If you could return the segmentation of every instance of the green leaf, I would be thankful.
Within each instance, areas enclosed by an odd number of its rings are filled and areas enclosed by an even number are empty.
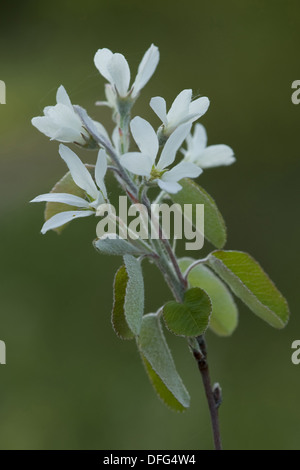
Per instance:
[[[163,309],[163,317],[168,328],[172,332],[177,335],[190,337],[194,336],[198,336],[204,333],[208,325],[212,307],[210,299],[205,291],[198,287],[194,287],[186,291],[184,297],[184,303],[179,303],[172,301],[168,302]]]
[[[66,193],[74,195],[85,199],[85,192],[75,184],[70,172],[67,172],[63,178],[59,180],[51,190],[50,193]],[[58,213],[66,211],[74,210],[74,206],[71,206],[63,203],[51,202],[47,202],[45,208],[44,217],[46,221]],[[52,229],[59,234],[66,228],[69,223],[65,224],[65,225]],[[90,172],[95,167],[92,165],[86,165],[86,166]]]
[[[227,236],[226,231],[226,226],[224,220],[213,199],[204,189],[188,178],[186,178],[180,181],[182,188],[178,193],[169,195],[174,202],[180,204],[180,205],[184,211],[184,204],[193,204],[193,220],[196,216],[196,204],[204,204],[204,234],[205,238],[218,248],[221,248],[225,245]]]
[[[146,314],[143,318],[140,334],[137,339],[137,343],[146,367],[147,372],[154,387],[161,399],[171,408],[178,411],[182,411],[188,407],[190,403],[190,397],[176,369],[172,356],[165,339],[159,318],[154,314]]]
[[[126,289],[128,281],[128,275],[124,265],[120,267],[115,276],[113,289],[114,293],[114,298],[112,314],[112,322],[113,328],[115,332],[120,338],[125,339],[131,339],[135,337],[133,333],[128,326],[125,316],[124,305],[125,301]]]
[[[140,262],[130,255],[124,255],[124,262],[126,270],[128,277],[126,288],[125,300],[124,305],[124,312],[127,324],[129,328],[135,335],[139,334],[142,322],[142,318],[144,309],[144,288],[143,277]]]
[[[261,267],[251,256],[246,253],[237,251],[225,251],[219,250],[210,254],[208,258],[208,263],[217,274],[228,284],[231,289],[255,314],[275,328],[283,328],[289,320],[289,311],[287,302]]]
[[[151,365],[143,355],[141,354],[142,359],[145,366],[146,371],[153,386],[158,395],[167,406],[172,409],[180,412],[185,411],[186,408],[178,401],[166,386],[154,370]]]
[[[191,287],[200,287],[204,289],[210,297],[212,304],[212,314],[210,319],[209,328],[215,333],[221,336],[226,336],[231,335],[237,326],[238,322],[238,311],[232,295],[226,286],[210,269],[202,264],[199,264],[192,269],[188,276],[188,280]],[[181,270],[184,273],[191,263],[196,260],[189,258],[183,258],[178,261]]]
[[[138,256],[146,252],[139,247],[135,246],[127,241],[128,240],[123,239],[116,237],[118,238],[110,238],[96,239],[93,243],[96,250],[104,254],[113,255],[119,255],[123,256],[127,254]]]

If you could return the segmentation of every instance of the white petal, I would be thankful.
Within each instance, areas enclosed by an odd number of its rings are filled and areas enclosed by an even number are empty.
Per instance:
[[[119,155],[120,152],[120,139],[119,128],[120,127],[116,126],[113,131],[112,136],[112,141],[116,150]]]
[[[58,129],[62,127],[68,127],[72,128],[80,133],[84,131],[82,127],[82,123],[81,120],[73,108],[69,108],[63,104],[59,103],[54,106],[49,108],[46,113],[46,116],[54,122]]]
[[[111,79],[111,81],[115,86],[120,96],[123,97],[127,95],[130,81],[130,71],[129,66],[125,58],[122,54],[117,53],[112,56],[110,61],[107,66]]]
[[[47,194],[43,194],[38,196],[29,202],[53,202],[62,203],[76,207],[89,208],[89,202],[84,199],[80,197],[71,194],[65,193],[49,193]]]
[[[59,103],[63,104],[68,107],[72,108],[72,104],[68,95],[64,87],[61,85],[58,89],[57,91],[56,98],[57,103]]]
[[[152,126],[144,119],[138,116],[131,121],[130,126],[133,137],[139,148],[142,153],[149,155],[153,163],[154,163],[158,150],[159,146],[158,139],[156,134]]]
[[[167,120],[168,122],[167,116],[166,105],[166,101],[161,97],[153,97],[150,101],[150,106],[159,118],[160,118],[164,125],[167,125]]]
[[[105,94],[107,101],[107,105],[112,108],[116,108],[116,101],[117,97],[115,89],[112,85],[107,83],[106,85],[105,83]]]
[[[192,96],[192,89],[186,89],[181,92],[175,99],[167,115],[168,121],[170,125],[175,126],[180,123],[180,121],[186,117],[189,113],[189,108]]]
[[[86,132],[79,133],[77,130],[71,128],[63,127],[64,128],[60,128],[51,136],[51,140],[56,140],[60,142],[67,143],[71,143],[73,142],[81,145],[85,145],[87,141],[83,138],[82,134],[86,135]]]
[[[189,106],[189,114],[194,115],[194,114],[199,116],[197,117],[200,117],[205,114],[210,104],[210,102],[208,98],[206,97],[201,97],[191,102],[193,103],[191,103]]]
[[[96,186],[89,172],[85,166],[74,152],[67,147],[60,143],[59,149],[60,157],[64,160],[68,167],[71,173],[73,179],[76,184],[90,195],[92,198],[96,199],[98,195],[98,191]]]
[[[157,182],[160,188],[166,192],[174,194],[178,192],[182,189],[182,186],[176,182],[166,182],[162,180],[157,180]]]
[[[206,148],[195,162],[202,168],[207,168],[219,166],[226,166],[231,164],[236,161],[233,150],[227,145],[220,144],[218,145],[213,145]]]
[[[46,136],[51,138],[57,131],[58,129],[54,122],[53,121],[47,117],[43,116],[40,116],[32,118],[31,122],[34,127],[35,127],[41,132],[46,135]]]
[[[162,151],[160,159],[158,163],[157,168],[162,170],[167,167],[174,162],[177,151],[184,141],[189,133],[192,125],[191,123],[187,123],[180,126],[174,131],[168,139]]]
[[[107,193],[104,181],[104,179],[107,169],[107,157],[106,152],[102,149],[99,150],[95,169],[95,179],[98,186],[102,192],[103,196],[107,199]]]
[[[199,155],[206,147],[207,145],[207,134],[205,128],[202,124],[196,123],[194,130],[193,141],[193,146],[196,153],[197,151]]]
[[[137,96],[140,91],[146,84],[152,76],[156,68],[159,61],[159,51],[157,47],[152,44],[149,48],[144,55],[142,60],[139,65],[137,74],[133,86],[133,90],[132,97]]]
[[[55,215],[47,221],[46,221],[41,230],[42,234],[44,234],[48,231],[52,229],[54,229],[63,225],[67,223],[76,218],[85,217],[95,214],[95,212],[93,211],[89,211],[85,210],[87,211],[66,211],[59,213]]]
[[[202,173],[202,169],[195,165],[195,164],[188,162],[182,161],[171,169],[171,170],[164,173],[162,179],[165,181],[171,182],[175,182],[179,181],[183,178],[189,177],[190,178],[196,178]]]
[[[153,164],[151,158],[147,155],[141,153],[135,152],[131,152],[121,156],[120,162],[127,170],[136,175],[145,176],[149,177],[151,172],[152,166]]]
[[[108,69],[108,64],[109,64],[111,60],[113,55],[112,51],[106,48],[102,48],[97,51],[94,57],[94,62],[97,69],[99,70],[100,74],[110,82],[111,82],[111,77],[110,73]]]

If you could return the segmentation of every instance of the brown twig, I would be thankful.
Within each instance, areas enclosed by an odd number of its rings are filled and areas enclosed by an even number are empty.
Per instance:
[[[221,395],[221,387],[217,384],[212,388],[210,377],[207,359],[207,353],[206,344],[203,336],[199,336],[197,340],[199,348],[192,350],[194,357],[197,362],[199,370],[201,374],[202,379],[206,395],[209,407],[214,441],[215,449],[218,450],[222,450],[218,413],[218,409],[220,405],[222,400]]]

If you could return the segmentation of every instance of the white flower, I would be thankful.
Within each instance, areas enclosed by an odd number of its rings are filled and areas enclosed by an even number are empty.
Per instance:
[[[109,106],[114,107],[115,105],[116,92],[121,98],[125,98],[130,92],[132,99],[136,98],[141,90],[151,78],[157,66],[159,59],[159,51],[157,47],[152,44],[144,55],[142,60],[139,65],[137,74],[134,83],[129,90],[130,78],[130,71],[128,63],[124,56],[118,53],[114,53],[110,50],[106,48],[100,49],[96,52],[94,59],[95,66],[103,77],[107,79],[111,86],[107,85],[105,90],[108,103]]]
[[[60,86],[57,91],[56,97],[57,103],[55,106],[48,106],[44,108],[44,116],[34,117],[31,122],[38,130],[53,140],[67,143],[68,142],[73,142],[79,145],[86,146],[96,146],[80,118],[76,112],[64,87]],[[99,123],[94,121],[94,123],[100,133],[107,137],[106,129]]]
[[[180,125],[184,123],[192,123],[206,113],[210,103],[208,97],[201,97],[193,101],[192,100],[192,89],[187,89],[180,92],[173,102],[170,109],[167,114],[166,105],[166,101],[161,97],[153,97],[150,102],[150,105],[153,110],[161,120],[163,124],[163,134],[168,136]]]
[[[95,183],[90,173],[86,167],[75,153],[67,147],[61,144],[59,150],[60,155],[67,165],[70,171],[72,177],[76,185],[82,189],[86,195],[86,199],[67,193],[51,193],[39,195],[30,202],[54,202],[67,204],[84,210],[64,211],[55,215],[45,222],[40,232],[44,234],[49,230],[59,227],[76,218],[89,216],[95,214],[98,206],[106,201],[107,195],[104,179],[107,168],[107,160],[105,151],[103,149],[99,150],[97,161],[95,167]]]
[[[141,152],[130,152],[121,156],[121,164],[129,171],[136,175],[145,176],[148,180],[157,182],[160,188],[170,193],[175,193],[179,191],[181,187],[178,181],[185,177],[197,177],[202,173],[201,169],[192,163],[182,161],[169,170],[168,167],[174,162],[177,151],[190,131],[191,127],[190,123],[184,124],[178,127],[173,133],[167,141],[162,151],[157,164],[155,162],[159,149],[159,143],[157,135],[151,125],[145,120],[140,117],[135,117],[130,124],[131,132]]]
[[[234,151],[228,146],[223,144],[207,146],[207,134],[204,126],[197,123],[195,126],[194,134],[188,136],[186,140],[187,144],[187,150],[183,149],[181,150],[184,155],[184,160],[190,162],[194,163],[203,169],[212,167],[229,165],[235,162]]]

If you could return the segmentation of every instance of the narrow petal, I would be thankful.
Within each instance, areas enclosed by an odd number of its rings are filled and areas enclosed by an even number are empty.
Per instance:
[[[206,97],[201,97],[191,102],[193,103],[191,103],[189,106],[188,114],[194,115],[195,114],[197,114],[199,118],[200,117],[205,114],[208,109],[210,102],[208,98]]]
[[[120,127],[116,126],[113,131],[112,136],[112,141],[116,151],[117,151],[118,155],[120,152],[120,139],[119,128]]]
[[[157,180],[158,186],[163,190],[169,193],[175,194],[175,193],[179,192],[182,188],[182,187],[179,183],[175,182],[166,182],[162,180]]]
[[[200,168],[194,164],[189,162],[182,161],[164,174],[162,178],[165,181],[172,182],[176,182],[181,180],[182,179],[187,177],[192,178],[196,178],[203,172],[201,168]]]
[[[141,153],[135,152],[132,152],[122,155],[120,160],[122,165],[130,172],[137,175],[149,177],[151,172],[152,166],[152,162],[151,158],[147,155]]]
[[[191,123],[187,123],[180,126],[173,132],[167,141],[162,151],[160,159],[158,163],[157,168],[162,170],[167,167],[174,162],[177,151],[184,141],[189,133],[192,125]]]
[[[111,77],[111,81],[115,86],[120,96],[123,97],[127,95],[130,81],[130,71],[129,66],[125,58],[122,54],[117,53],[112,56],[110,61],[107,66],[109,73]]]
[[[207,168],[221,166],[226,166],[231,164],[235,162],[234,152],[229,146],[221,144],[217,145],[213,145],[208,147],[204,150],[196,161],[196,163],[202,168]]]
[[[175,126],[180,123],[181,120],[186,117],[189,113],[189,108],[192,96],[192,89],[186,89],[181,92],[175,99],[167,115],[169,125]]]
[[[95,214],[95,212],[86,210],[87,211],[67,211],[59,213],[55,215],[47,221],[44,224],[41,230],[42,234],[44,234],[48,231],[52,229],[54,229],[63,225],[71,221],[76,218],[85,217]]]
[[[152,126],[144,119],[138,116],[131,121],[130,126],[133,137],[139,148],[142,153],[149,155],[153,163],[154,163],[158,150],[159,146],[158,139],[156,134]]]
[[[56,98],[57,103],[65,104],[63,105],[70,107],[68,108],[72,108],[72,104],[70,99],[64,87],[62,85],[58,88],[56,96]]]
[[[59,149],[60,157],[64,160],[68,167],[71,173],[73,179],[76,184],[90,195],[92,198],[96,199],[98,195],[98,191],[96,186],[89,172],[85,166],[74,152],[67,147],[60,143]]]
[[[108,64],[109,64],[111,60],[113,55],[112,51],[106,48],[102,48],[97,51],[94,57],[94,63],[97,69],[99,70],[100,74],[110,82],[112,81],[110,73],[108,69]]]
[[[194,130],[194,134],[192,138],[193,140],[193,144],[194,150],[198,152],[198,154],[204,150],[206,148],[207,144],[207,134],[205,128],[202,124],[196,123]]]
[[[38,196],[29,202],[53,202],[62,203],[76,207],[89,208],[89,202],[84,199],[80,197],[71,194],[65,193],[49,193],[47,194],[43,194]]]
[[[144,55],[142,60],[139,65],[138,70],[133,87],[133,92],[131,96],[136,97],[140,91],[146,84],[150,79],[155,71],[156,68],[159,61],[159,51],[157,47],[152,44],[149,48]]]
[[[156,114],[161,120],[164,125],[167,125],[167,120],[168,122],[167,116],[166,105],[166,101],[161,97],[153,97],[150,101],[150,106]]]
[[[104,182],[104,178],[107,170],[107,157],[106,152],[102,149],[99,150],[95,169],[95,178],[96,182],[102,193],[105,198],[107,198],[107,194],[106,187]]]

